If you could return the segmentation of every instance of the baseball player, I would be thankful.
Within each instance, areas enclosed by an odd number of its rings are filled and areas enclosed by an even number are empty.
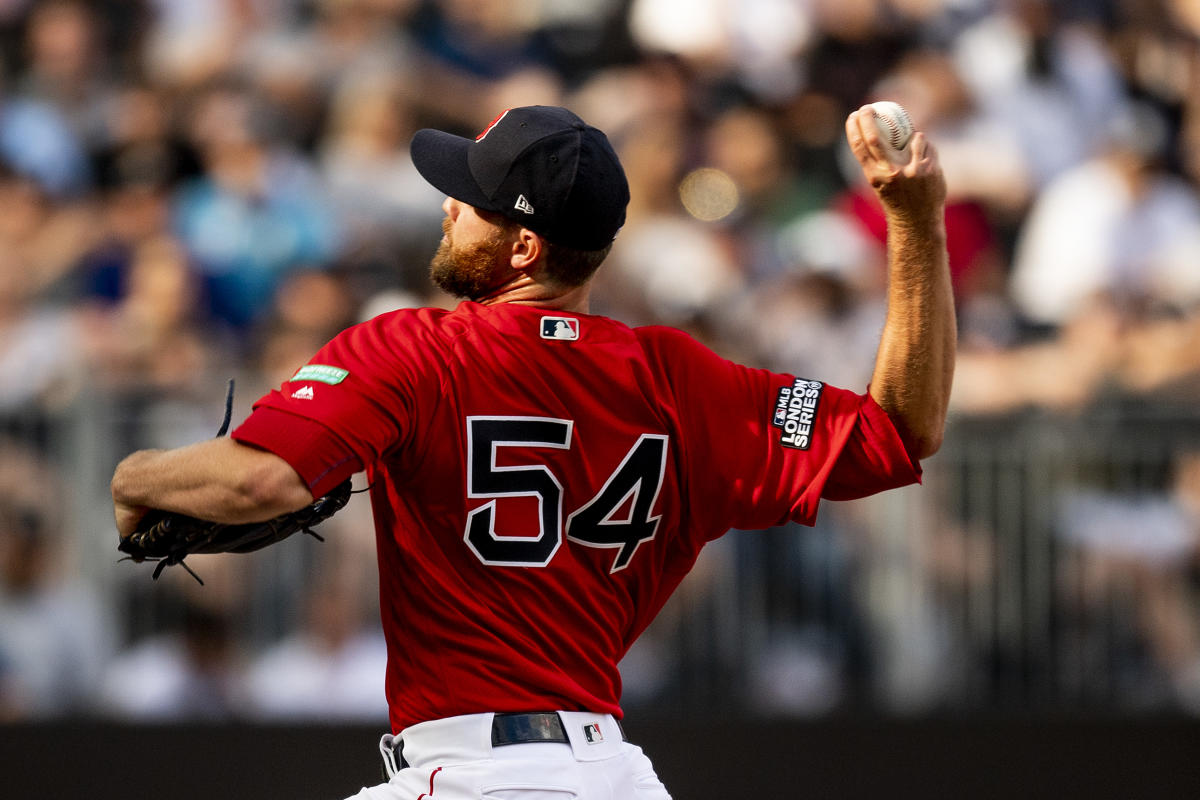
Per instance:
[[[704,544],[728,531],[814,521],[820,499],[854,499],[919,480],[919,462],[940,445],[953,367],[955,328],[942,221],[945,187],[934,148],[917,132],[904,165],[890,163],[867,109],[848,116],[849,145],[889,213],[889,308],[869,392],[860,395],[816,380],[743,367],[719,357],[681,332],[663,327],[634,328],[588,313],[589,282],[623,223],[629,194],[623,170],[605,135],[563,108],[535,106],[506,110],[473,139],[422,129],[411,142],[412,159],[428,181],[446,194],[444,236],[430,268],[434,282],[465,299],[455,310],[418,309],[385,314],[340,333],[278,389],[263,397],[233,435],[174,450],[136,452],[120,464],[111,483],[119,532],[125,537],[151,506],[229,522],[251,522],[305,506],[359,470],[367,471],[377,535],[382,617],[389,652],[386,685],[391,730],[381,744],[392,779],[357,795],[373,799],[543,798],[668,798],[649,761],[622,733],[618,662],[689,570]]]

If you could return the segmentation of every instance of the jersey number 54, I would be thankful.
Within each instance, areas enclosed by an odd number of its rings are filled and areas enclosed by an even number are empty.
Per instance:
[[[563,519],[563,485],[546,464],[497,466],[497,452],[503,447],[570,449],[574,424],[572,420],[518,416],[468,416],[467,421],[467,497],[490,501],[468,513],[463,540],[483,563],[491,565],[535,567],[546,566],[558,550],[564,537],[583,546],[619,549],[609,572],[625,569],[641,543],[654,539],[661,517],[651,516],[665,473],[668,436],[657,434],[642,434],[592,499]],[[538,505],[539,532],[537,536],[505,536],[495,533],[495,522],[498,500],[513,497],[535,497]],[[615,519],[618,510],[628,506],[628,513]]]

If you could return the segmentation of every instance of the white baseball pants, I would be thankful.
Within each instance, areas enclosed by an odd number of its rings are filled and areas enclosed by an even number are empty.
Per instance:
[[[571,743],[541,742],[491,746],[492,713],[474,714],[431,721],[411,726],[402,732],[404,768],[398,769],[387,783],[361,790],[352,800],[672,800],[641,748],[624,741],[614,717],[583,712],[558,712]]]

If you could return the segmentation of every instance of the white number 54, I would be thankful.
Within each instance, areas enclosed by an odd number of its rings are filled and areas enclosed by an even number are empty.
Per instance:
[[[662,485],[665,468],[668,436],[642,433],[594,497],[563,520],[563,488],[559,478],[543,463],[497,467],[497,451],[502,447],[570,449],[574,423],[570,420],[538,417],[515,417],[469,416],[467,421],[467,497],[490,500],[468,514],[463,540],[484,563],[491,565],[538,567],[548,565],[564,539],[591,547],[618,549],[610,573],[626,568],[639,546],[655,537],[661,517],[651,515]],[[508,497],[535,497],[538,504],[539,531],[537,536],[501,536],[494,531],[498,500]],[[613,515],[629,502],[629,513],[618,520]]]

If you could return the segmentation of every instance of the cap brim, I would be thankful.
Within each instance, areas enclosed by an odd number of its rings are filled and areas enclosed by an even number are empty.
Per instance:
[[[468,150],[473,140],[433,129],[422,129],[415,134],[410,145],[410,152],[413,163],[424,179],[444,194],[478,208],[490,209],[492,204],[482,191],[472,176],[468,165]]]

